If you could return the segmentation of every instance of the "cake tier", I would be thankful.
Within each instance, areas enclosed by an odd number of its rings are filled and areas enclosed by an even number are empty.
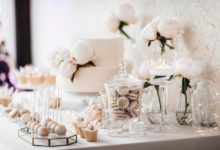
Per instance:
[[[92,61],[97,67],[102,66],[118,66],[119,62],[121,62],[123,58],[123,40],[121,36],[116,34],[105,33],[102,33],[93,35],[88,35],[85,37],[81,36],[80,40],[84,40],[91,44],[92,47],[95,51],[95,55]]]
[[[74,79],[72,83],[71,80],[61,77],[63,76],[58,75],[57,78],[57,82],[58,86],[61,86],[65,91],[74,92],[96,92],[103,91],[104,89],[104,83],[116,74],[118,73],[118,67],[112,67],[109,66],[105,67],[83,67],[78,70],[74,77]]]

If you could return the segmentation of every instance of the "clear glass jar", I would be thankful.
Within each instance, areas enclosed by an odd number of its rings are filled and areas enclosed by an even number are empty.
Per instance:
[[[120,122],[121,126],[120,130],[109,134],[110,136],[125,137],[123,136],[129,137],[132,133],[133,132],[131,128],[132,119],[139,117],[141,109],[141,105],[142,87],[141,82],[138,81],[138,80],[131,76],[127,77],[119,76],[110,81],[105,84],[106,91],[108,98],[108,107],[111,120],[118,122]]]

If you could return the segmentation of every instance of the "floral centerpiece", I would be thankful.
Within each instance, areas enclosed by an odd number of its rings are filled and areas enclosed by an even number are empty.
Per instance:
[[[76,74],[80,67],[84,67],[90,65],[94,66],[92,60],[94,56],[94,51],[92,47],[88,42],[79,40],[80,41],[76,41],[69,49],[63,48],[58,48],[53,51],[49,54],[49,58],[52,65],[58,72],[60,74],[64,77],[71,80],[73,82],[75,74]]]
[[[159,101],[159,110],[151,112],[149,113],[154,113],[154,116],[161,115],[162,107],[161,99],[160,86],[159,84],[153,84],[150,80],[150,70],[157,68],[157,70],[166,69],[170,70],[172,73],[168,75],[161,73],[165,71],[163,71],[157,75],[152,76],[154,81],[155,80],[160,79],[169,80],[173,79],[174,75],[174,70],[172,64],[173,63],[167,64],[170,62],[169,58],[164,57],[164,54],[169,50],[173,50],[174,46],[173,41],[178,35],[183,33],[181,26],[177,19],[173,18],[165,17],[167,18],[156,17],[142,29],[141,34],[141,36],[144,42],[146,42],[148,46],[152,46],[151,45],[152,42],[157,41],[160,47],[160,53],[159,58],[155,60],[151,59],[151,60],[144,61],[140,67],[139,72],[140,76],[145,80],[144,88],[146,88],[150,87],[150,91],[151,98],[149,99],[153,100],[154,98],[157,99],[154,103],[157,105]],[[149,116],[148,115],[148,119],[153,123],[157,123],[157,120]],[[153,54],[155,51],[157,50],[153,50]]]

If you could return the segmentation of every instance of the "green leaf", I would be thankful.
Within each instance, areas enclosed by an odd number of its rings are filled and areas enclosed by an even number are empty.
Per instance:
[[[155,76],[154,79],[157,79],[162,78],[167,76]]]
[[[124,31],[123,27],[128,25],[126,22],[120,21],[119,28],[120,33],[121,33],[126,37],[131,40],[134,40]]]
[[[151,39],[148,43],[148,48],[151,44],[152,40]]]
[[[153,85],[148,82],[145,82],[144,84],[144,88],[146,88],[150,86],[151,86]]]
[[[186,78],[183,77],[182,80],[182,88],[181,92],[185,95],[186,95],[187,89],[190,88],[190,80]]]

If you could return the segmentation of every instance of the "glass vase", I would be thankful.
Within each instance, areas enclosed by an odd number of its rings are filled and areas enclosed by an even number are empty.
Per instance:
[[[146,91],[148,95],[147,105],[146,112],[147,117],[150,122],[150,123],[155,124],[159,124],[161,119],[161,103],[159,91],[159,86],[157,85],[153,86],[148,87]]]
[[[203,133],[206,129],[215,128],[219,119],[220,118],[216,118],[217,112],[216,114],[217,107],[218,109],[218,104],[215,100],[216,96],[215,89],[213,89],[214,85],[211,81],[201,81],[197,83],[192,93],[192,99],[191,103],[192,113],[192,124],[194,128],[197,133]]]
[[[191,99],[191,90],[192,89],[188,88],[185,93],[180,92],[183,91],[181,90],[180,89],[179,99],[178,97],[177,109],[176,114],[177,122],[181,125],[191,125],[192,123],[192,122],[191,105],[190,107]],[[180,88],[182,89],[182,87]]]

